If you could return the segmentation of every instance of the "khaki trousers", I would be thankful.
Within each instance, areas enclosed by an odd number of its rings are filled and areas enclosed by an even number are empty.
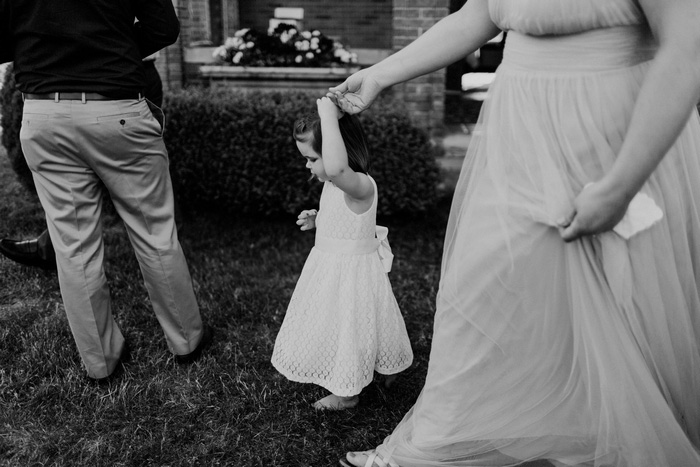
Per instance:
[[[110,294],[104,271],[104,251],[101,217],[103,191],[99,181],[104,183],[125,226],[136,255],[154,311],[173,354],[187,354],[194,350],[202,337],[202,322],[187,264],[178,239],[174,219],[174,204],[167,152],[162,137],[162,128],[143,99],[109,101],[51,100],[26,99],[20,136],[22,147],[46,215],[49,233],[55,249],[61,293],[70,327],[88,375],[93,378],[107,377],[114,369],[122,352],[124,339],[113,317]]]

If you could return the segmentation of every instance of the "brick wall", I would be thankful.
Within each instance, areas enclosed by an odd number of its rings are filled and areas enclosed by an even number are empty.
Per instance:
[[[415,124],[430,131],[440,131],[444,120],[445,70],[443,69],[431,74],[420,77],[394,87],[393,92],[406,103]],[[393,0],[393,49],[397,51],[409,44],[437,22],[449,14],[450,0]]]
[[[240,27],[254,27],[261,30],[267,30],[268,19],[274,16],[274,7],[302,7],[305,11],[304,28],[317,28],[328,35],[338,39],[351,48],[386,49],[399,50],[414,40],[438,21],[449,14],[450,0],[276,0],[222,0],[224,37]],[[166,89],[177,89],[183,85],[183,66],[182,55],[183,47],[211,40],[209,0],[173,0],[181,21],[181,35],[177,43],[163,51],[157,63]],[[430,131],[440,131],[444,117],[445,69],[393,87],[392,92],[406,103],[416,124]]]
[[[182,43],[183,35],[186,37],[191,33],[188,24],[187,0],[173,0],[173,4],[181,24],[181,33],[176,43],[160,51],[159,56],[156,61],[156,67],[161,77],[164,91],[173,90],[181,88],[183,84],[184,77],[182,55]]]
[[[211,37],[209,23],[209,8],[208,6],[209,0],[179,0],[178,12],[181,23],[181,28],[180,41],[186,46],[192,43],[209,41]]]
[[[279,7],[293,7],[304,8],[304,29],[318,29],[323,33],[340,41],[350,48],[392,49],[392,0],[350,0],[346,1],[328,0],[239,0],[241,27],[251,27],[265,32],[268,27],[268,20],[274,16],[274,8]]]
[[[212,42],[212,32],[210,12],[210,0],[173,0],[181,25],[180,35],[177,42],[171,46],[161,51],[160,56],[156,62],[156,66],[161,76],[165,90],[178,89],[187,83],[187,71],[183,62],[183,48],[196,44],[208,44]],[[239,28],[238,0],[216,0],[219,4],[220,18],[217,19],[217,26],[223,29],[218,35],[225,38]]]
[[[232,35],[235,30],[239,28],[239,0],[180,0],[178,9],[182,26],[180,39],[185,47],[194,44],[210,43],[212,45],[221,45],[226,37]],[[210,5],[214,5],[216,11],[212,12]]]

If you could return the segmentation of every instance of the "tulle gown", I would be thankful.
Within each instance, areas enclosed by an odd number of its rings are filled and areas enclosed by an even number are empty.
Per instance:
[[[383,457],[404,467],[441,465],[460,466],[504,466],[544,458],[558,466],[683,467],[700,466],[700,204],[700,124],[697,112],[642,190],[663,210],[663,220],[626,240],[612,232],[565,244],[554,226],[586,183],[598,180],[612,166],[622,142],[655,45],[638,3],[632,0],[491,0],[489,7],[493,21],[508,32],[504,57],[481,115],[458,182],[447,231],[429,367],[425,386],[416,404],[378,450]]]

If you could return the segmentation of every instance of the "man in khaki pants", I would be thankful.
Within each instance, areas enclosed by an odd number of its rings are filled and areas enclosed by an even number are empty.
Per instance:
[[[178,361],[188,362],[198,357],[209,340],[209,327],[203,326],[186,262],[178,240],[173,213],[173,194],[168,168],[168,155],[162,139],[162,115],[143,98],[144,77],[140,59],[176,41],[180,26],[170,0],[96,0],[86,3],[81,0],[0,0],[0,63],[14,61],[15,80],[25,99],[20,140],[45,213],[50,237],[55,249],[59,283],[70,327],[89,377],[100,380],[114,373],[124,350],[124,339],[112,315],[110,295],[103,267],[104,251],[100,218],[102,204],[100,182],[105,184],[130,238],[155,312],[170,348]]]

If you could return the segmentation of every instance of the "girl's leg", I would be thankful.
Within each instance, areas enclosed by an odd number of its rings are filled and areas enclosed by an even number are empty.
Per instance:
[[[384,375],[384,387],[388,389],[393,385],[398,376],[398,374],[392,374],[390,375]]]

